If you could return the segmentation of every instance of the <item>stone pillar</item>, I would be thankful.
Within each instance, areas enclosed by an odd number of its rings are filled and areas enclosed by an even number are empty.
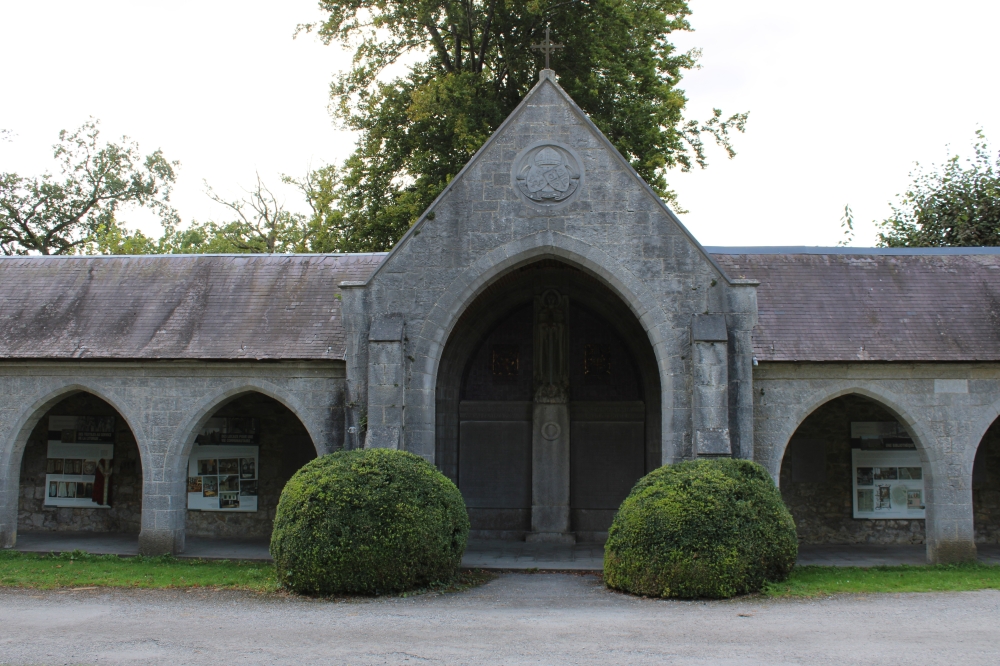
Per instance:
[[[529,541],[540,541],[574,543],[575,539],[570,530],[570,427],[568,401],[569,377],[568,297],[561,295],[555,290],[550,289],[535,298],[534,333],[534,393],[532,455],[532,531],[525,537]]]
[[[532,456],[532,531],[527,537],[527,541],[546,541],[566,543],[574,543],[575,539],[570,532],[570,487],[569,412],[567,403],[536,403],[533,412]]]
[[[961,454],[947,452],[943,456],[939,450],[931,453],[941,455],[943,464],[937,464],[925,488],[927,559],[930,564],[946,564],[977,561],[975,538],[971,480],[972,476],[971,464],[963,461]]]
[[[6,460],[0,464],[0,549],[13,548],[16,544],[19,479],[19,468],[15,468]],[[0,452],[1,456],[9,452]]]
[[[365,448],[401,448],[403,420],[405,376],[403,362],[403,318],[399,315],[381,315],[374,319],[369,330],[369,340],[367,432]]]
[[[695,315],[692,322],[693,397],[692,428],[694,435],[694,454],[699,457],[727,457],[732,455],[729,430],[728,387],[728,338],[725,316],[721,314],[708,315]]]
[[[142,522],[139,537],[139,554],[151,556],[183,553],[185,548],[185,523],[187,508],[187,459],[181,463],[176,462],[143,469],[143,493]]]
[[[753,382],[753,347],[752,332],[757,322],[757,311],[756,288],[759,284],[757,280],[743,279],[732,279],[727,294],[727,308],[726,323],[729,340],[728,344],[729,416],[730,440],[733,457],[754,460]]]

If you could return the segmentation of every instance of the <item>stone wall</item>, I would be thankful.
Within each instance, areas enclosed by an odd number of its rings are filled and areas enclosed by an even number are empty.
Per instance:
[[[983,438],[976,455],[973,473],[973,502],[975,533],[976,542],[983,544],[1000,544],[1000,421],[994,423]]]
[[[800,544],[924,544],[924,520],[870,520],[853,518],[852,497],[852,463],[850,425],[851,421],[895,421],[894,417],[878,404],[859,396],[844,396],[825,404],[808,417],[795,432],[781,465],[780,484],[783,499],[795,518]],[[805,480],[798,481],[793,473],[796,460],[808,459],[809,451],[799,449],[813,449],[825,452],[823,470],[816,470]]]
[[[975,456],[984,435],[1000,414],[1000,363],[865,363],[863,348],[859,348],[859,363],[792,363],[760,362],[753,372],[754,418],[754,460],[763,464],[778,482],[786,449],[797,428],[825,404],[844,395],[861,395],[884,407],[913,437],[925,470],[924,486],[926,507],[925,536],[928,562],[939,563],[968,561],[976,558],[972,481]]]
[[[112,361],[68,361],[0,361],[0,547],[12,547],[16,540],[22,459],[29,438],[41,418],[66,398],[83,392],[95,395],[113,407],[131,428],[142,460],[142,524],[139,534],[139,548],[143,554],[183,553],[187,508],[187,463],[195,434],[220,406],[247,394],[263,394],[278,400],[296,414],[320,452],[331,452],[344,446],[344,361],[274,362]]]
[[[38,423],[31,433],[23,455],[21,471],[18,513],[18,529],[25,531],[83,531],[139,534],[141,524],[142,492],[142,469],[137,443],[126,422],[111,406],[93,395],[81,393],[68,398],[51,409]],[[45,506],[48,416],[90,416],[116,416],[116,430],[112,482],[113,496],[110,509],[57,507]]]
[[[366,284],[349,284],[343,291],[343,321],[347,332],[350,424],[359,422],[367,405],[370,414],[387,399],[381,390],[368,393],[368,330],[380,317],[399,316],[405,321],[402,370],[405,381],[399,423],[379,423],[383,433],[393,426],[403,429],[402,447],[434,462],[437,451],[437,427],[454,427],[436,420],[438,373],[443,351],[461,318],[487,290],[513,272],[536,263],[555,260],[594,276],[631,310],[652,348],[661,380],[657,461],[671,462],[692,457],[692,395],[691,322],[694,314],[723,313],[734,345],[724,349],[732,391],[720,391],[720,412],[726,415],[733,400],[730,430],[745,436],[735,447],[742,457],[751,458],[750,334],[756,318],[753,284],[728,280],[710,257],[555,82],[555,76],[546,69],[538,86],[401,240]],[[520,194],[511,173],[522,173],[532,152],[543,145],[574,158],[580,177],[576,193],[559,205],[539,205]],[[454,463],[444,459],[442,468]]]
[[[214,414],[219,417],[253,417],[259,420],[258,507],[256,512],[187,511],[186,532],[188,536],[212,537],[270,538],[277,505],[282,489],[294,473],[306,463],[316,457],[316,450],[305,428],[292,412],[278,402],[266,396],[257,394],[243,397],[230,403]]]

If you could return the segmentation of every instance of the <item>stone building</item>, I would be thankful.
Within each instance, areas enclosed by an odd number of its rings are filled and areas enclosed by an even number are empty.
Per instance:
[[[603,539],[617,507],[636,480],[657,466],[699,457],[732,456],[756,460],[771,471],[795,517],[803,543],[925,543],[930,562],[973,559],[977,544],[1000,540],[1000,255],[992,249],[706,248],[700,245],[557,84],[553,73],[544,69],[534,90],[388,254],[285,256],[15,257],[0,259],[0,542],[10,548],[19,530],[83,530],[136,533],[143,553],[182,552],[186,536],[267,536],[282,484],[308,459],[347,447],[404,448],[434,463],[461,488],[476,537],[567,542]]]

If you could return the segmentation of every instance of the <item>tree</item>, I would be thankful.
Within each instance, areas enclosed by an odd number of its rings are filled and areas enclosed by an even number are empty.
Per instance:
[[[73,254],[101,244],[98,238],[125,234],[116,217],[122,207],[130,205],[151,208],[167,218],[174,215],[169,203],[170,186],[174,183],[177,162],[168,162],[159,150],[142,158],[137,144],[123,136],[120,143],[100,144],[98,121],[90,119],[74,132],[61,131],[53,152],[61,170],[59,179],[47,173],[35,178],[26,178],[12,172],[0,173],[0,252],[6,255],[39,254]]]
[[[165,233],[156,246],[156,253],[204,254],[209,253],[284,253],[309,251],[308,243],[310,230],[303,215],[288,211],[258,175],[254,188],[245,191],[245,195],[239,199],[231,200],[221,197],[206,182],[207,194],[212,200],[228,209],[236,218],[223,224],[212,221],[202,223],[194,222],[186,229],[178,230],[176,223],[165,225]]]
[[[299,180],[287,175],[282,176],[283,182],[297,187],[303,194],[312,212],[306,223],[304,234],[306,241],[302,251],[322,253],[341,251],[349,242],[350,230],[346,224],[343,212],[336,208],[340,183],[340,173],[335,165],[326,165],[316,170],[308,170],[305,177]]]
[[[958,155],[951,156],[940,169],[924,172],[918,163],[916,171],[911,173],[912,183],[896,204],[892,204],[892,215],[879,223],[878,246],[889,247],[1000,246],[1000,155],[993,161],[988,142],[982,130],[977,130],[974,145],[974,158],[966,159],[964,167]]]
[[[743,131],[747,113],[724,118],[720,109],[705,123],[683,119],[686,97],[678,87],[683,71],[696,66],[698,52],[679,53],[667,39],[674,30],[689,30],[687,0],[562,0],[319,0],[328,17],[321,23],[302,26],[306,31],[315,29],[323,41],[355,45],[354,66],[334,81],[331,92],[335,117],[346,127],[359,133],[358,147],[342,167],[330,209],[339,209],[337,248],[344,251],[386,250],[402,235],[523,98],[535,81],[540,56],[531,50],[548,24],[566,49],[555,59],[561,84],[660,195],[676,204],[665,177],[667,169],[707,166],[703,135],[710,134],[732,158],[731,131]],[[379,77],[387,68],[414,54],[422,57],[405,75],[386,81]]]

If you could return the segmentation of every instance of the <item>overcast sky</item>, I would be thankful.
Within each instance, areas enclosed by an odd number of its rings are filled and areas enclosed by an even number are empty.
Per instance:
[[[851,204],[859,224],[855,245],[874,245],[875,230],[869,221],[886,217],[889,203],[907,185],[914,162],[941,163],[951,150],[969,156],[974,130],[982,126],[1000,149],[1000,87],[996,83],[996,26],[1000,24],[1000,3],[966,0],[938,3],[894,0],[828,3],[692,0],[694,33],[673,36],[679,47],[703,49],[702,68],[687,75],[682,85],[689,95],[689,116],[705,119],[717,105],[727,112],[750,111],[747,133],[735,139],[739,155],[730,162],[719,150],[711,151],[709,169],[668,176],[687,212],[681,219],[705,245],[834,245],[843,237],[839,223],[844,205]],[[222,195],[234,197],[253,182],[255,170],[276,187],[280,173],[303,174],[309,167],[342,160],[352,150],[353,136],[334,127],[327,112],[329,82],[336,71],[349,65],[349,54],[307,35],[292,39],[296,25],[319,17],[314,0],[271,2],[220,0],[164,3],[52,0],[0,3],[0,62],[5,62],[0,127],[14,132],[12,141],[0,142],[0,170],[32,175],[52,167],[51,148],[60,129],[77,127],[90,116],[100,119],[106,139],[128,134],[147,152],[160,147],[168,158],[182,162],[173,202],[184,220],[225,219],[225,212],[204,195],[205,180]],[[134,214],[126,219],[152,233],[160,232],[153,221]],[[281,190],[290,208],[304,209],[294,191]]]

